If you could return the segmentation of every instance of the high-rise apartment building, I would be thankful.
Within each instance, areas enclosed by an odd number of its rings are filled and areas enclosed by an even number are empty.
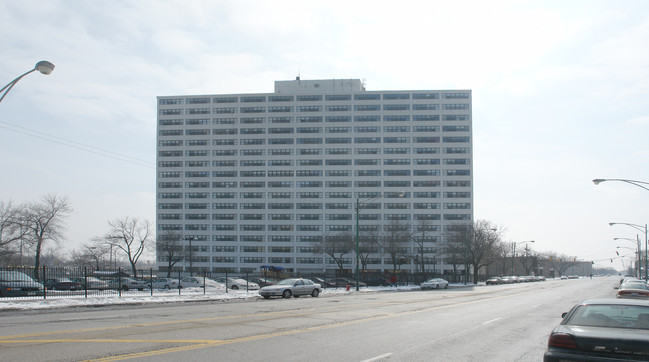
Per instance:
[[[443,244],[445,232],[451,226],[473,222],[472,129],[471,90],[367,91],[360,80],[298,80],[275,81],[275,93],[158,96],[157,191],[157,238],[167,234],[181,238],[186,256],[174,265],[174,270],[242,273],[259,271],[262,266],[274,266],[297,272],[318,272],[338,268],[337,260],[347,269],[355,268],[355,247],[342,255],[329,255],[320,248],[333,240],[347,238],[360,245],[363,270],[392,270],[395,263],[404,270],[420,270],[421,254],[427,270],[439,272],[452,268],[444,259]],[[387,250],[386,240],[396,237],[409,236],[400,241],[396,250]],[[168,264],[164,253],[158,252],[158,266],[165,271]]]

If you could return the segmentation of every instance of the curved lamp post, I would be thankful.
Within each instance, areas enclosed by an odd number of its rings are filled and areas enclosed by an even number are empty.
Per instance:
[[[634,228],[639,231],[644,232],[645,236],[645,280],[649,280],[648,275],[649,277],[649,272],[648,268],[649,260],[647,259],[649,256],[649,250],[647,250],[647,246],[649,246],[647,224],[643,225],[628,223],[617,223],[613,222],[608,224],[611,226],[618,225],[625,225]],[[639,260],[641,266],[640,241],[638,237],[637,243],[638,241],[638,247],[640,259]]]
[[[649,185],[649,182],[645,182],[641,181],[624,179],[594,179],[592,180],[595,185],[597,185],[603,182],[610,181],[618,181],[628,183],[644,189],[648,191],[649,191],[649,188],[642,185]]]
[[[641,278],[641,246],[639,238],[634,239],[618,237],[619,238],[613,238],[613,240],[623,240],[631,242],[635,244],[636,244],[636,249],[633,249],[635,252],[637,258],[636,265],[636,277]],[[624,248],[626,247],[622,247],[618,246],[617,248]]]
[[[13,87],[17,82],[25,76],[33,72],[38,71],[43,74],[48,75],[53,72],[55,65],[48,61],[41,61],[36,64],[34,68],[23,74],[18,77],[3,87],[0,91],[1,94],[0,99],[0,103],[4,99],[7,94]]]
[[[356,198],[356,205],[355,209],[356,213],[356,259],[355,278],[356,283],[355,290],[359,292],[359,266],[360,262],[359,249],[359,217],[362,206],[371,202],[379,199],[383,197],[387,193],[383,193],[377,197],[361,201],[360,199]],[[397,198],[402,198],[406,196],[406,194],[404,191],[396,192]]]
[[[516,256],[516,245],[521,244],[529,243],[533,243],[536,241],[532,240],[530,240],[526,241],[514,242],[512,244],[513,248],[512,265],[512,276],[515,275],[514,264],[514,263]]]

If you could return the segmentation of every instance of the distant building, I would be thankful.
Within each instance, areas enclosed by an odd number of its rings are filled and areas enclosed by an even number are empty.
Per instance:
[[[473,222],[472,100],[470,90],[367,91],[359,79],[275,81],[275,93],[159,96],[157,123],[157,236],[169,231],[182,234],[187,249],[191,239],[191,263],[186,259],[176,264],[174,270],[188,271],[191,264],[193,271],[242,273],[259,271],[262,266],[272,266],[303,273],[339,269],[332,256],[318,252],[318,244],[326,237],[356,235],[356,204],[360,205],[359,234],[364,241],[369,235],[383,235],[391,225],[410,231],[414,237],[424,238],[426,270],[439,273],[453,267],[445,263],[441,245],[448,225]],[[394,268],[392,257],[380,247],[372,247],[363,259],[366,270],[380,271]],[[399,250],[399,269],[415,270],[420,251],[410,239]],[[341,257],[347,270],[355,269],[355,253],[351,251]],[[157,266],[166,271],[167,263],[159,253]]]

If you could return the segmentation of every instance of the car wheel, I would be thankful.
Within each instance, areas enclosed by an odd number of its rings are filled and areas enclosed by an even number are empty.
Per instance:
[[[129,289],[129,287],[125,285],[123,286],[122,287],[123,292],[124,291],[128,291]]]
[[[439,289],[439,285],[438,283],[435,287],[435,289]]]
[[[164,289],[169,290],[170,290],[170,286],[169,285],[165,285],[164,288]]]
[[[290,298],[292,296],[292,292],[291,291],[287,289],[288,290],[286,290],[282,293],[282,297],[285,298]]]
[[[265,299],[269,299],[271,297],[267,295],[266,295],[262,297]]]
[[[318,289],[314,289],[311,294],[312,297],[318,297],[319,295],[319,291]]]
[[[444,289],[448,289],[448,285],[447,283],[444,287]]]
[[[232,285],[231,288],[233,290],[237,290],[240,288],[236,285]]]

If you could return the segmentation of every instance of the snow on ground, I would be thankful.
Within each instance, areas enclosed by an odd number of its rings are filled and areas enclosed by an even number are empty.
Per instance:
[[[184,288],[179,296],[177,290],[154,290],[153,297],[149,291],[123,293],[121,297],[117,295],[99,296],[89,296],[85,298],[81,296],[48,296],[46,300],[41,297],[19,298],[4,299],[0,300],[0,311],[19,310],[37,310],[72,307],[111,305],[137,305],[153,303],[167,303],[191,301],[220,301],[254,299],[260,298],[258,291],[236,291],[230,290],[226,293],[223,288],[208,288],[204,294],[202,288]],[[357,293],[416,290],[420,287],[416,285],[393,287],[362,287],[358,292],[352,287],[349,292],[344,288],[327,288],[322,291],[321,296],[334,295],[349,295]],[[451,284],[450,287],[465,286],[461,284]]]

